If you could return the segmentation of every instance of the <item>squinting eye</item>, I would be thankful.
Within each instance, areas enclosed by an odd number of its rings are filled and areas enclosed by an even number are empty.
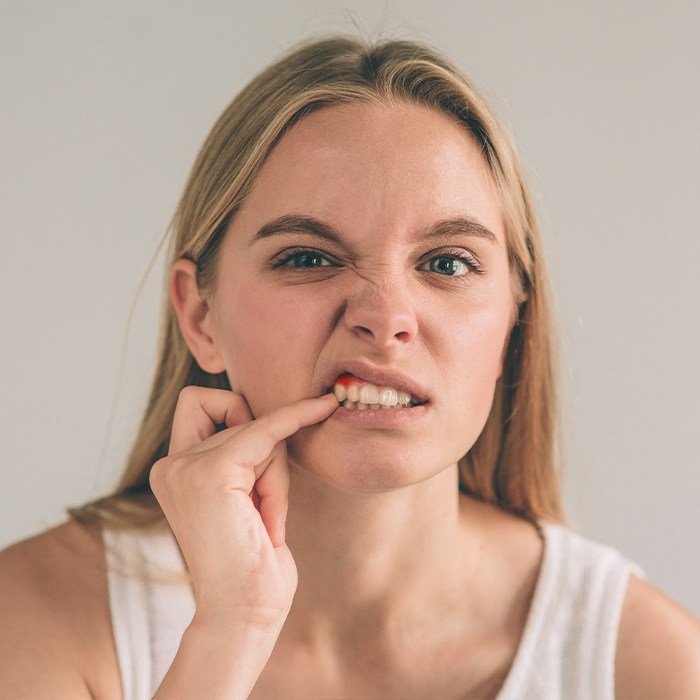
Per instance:
[[[315,265],[310,263],[329,260],[320,251],[312,249],[296,249],[289,252],[285,257],[274,264],[272,268],[285,268],[300,271],[316,269],[323,267],[338,267],[332,263],[325,265],[321,264]],[[460,263],[468,268],[475,274],[481,275],[485,272],[476,259],[468,253],[461,251],[457,253],[452,253],[435,256],[426,262],[430,263],[436,260],[448,260],[453,262],[446,268],[447,274],[439,271],[440,276],[457,277],[467,277],[472,275],[456,273],[456,263]],[[287,264],[292,261],[299,262],[300,266]],[[305,263],[311,264],[307,267]]]
[[[296,267],[285,264],[291,260],[302,261],[319,260],[326,260],[328,259],[321,255],[319,251],[309,249],[305,249],[300,251],[293,251],[288,255],[274,265],[275,268],[280,267],[286,267],[292,269],[313,269],[309,267],[303,267],[303,261],[302,263],[302,267]],[[327,265],[321,265],[320,267],[329,266]]]

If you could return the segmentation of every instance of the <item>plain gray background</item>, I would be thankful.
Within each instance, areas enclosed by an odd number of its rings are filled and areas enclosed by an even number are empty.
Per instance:
[[[456,60],[479,87],[515,136],[537,207],[563,335],[567,453],[566,505],[578,532],[613,546],[644,568],[650,581],[695,614],[700,614],[698,410],[700,342],[698,263],[700,256],[697,195],[700,178],[697,5],[690,2],[288,2],[64,2],[0,3],[2,317],[4,338],[1,351],[3,455],[0,501],[0,547],[63,521],[63,508],[102,494],[118,475],[142,413],[154,361],[164,257],[159,255],[139,297],[137,291],[183,188],[187,172],[212,124],[241,87],[293,42],[324,30],[354,31],[355,22],[368,34],[428,41]]]

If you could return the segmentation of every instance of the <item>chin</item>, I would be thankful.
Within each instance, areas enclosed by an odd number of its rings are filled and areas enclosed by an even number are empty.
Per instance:
[[[384,451],[358,449],[356,444],[351,446],[352,453],[342,449],[322,448],[316,445],[291,444],[287,439],[287,452],[291,471],[300,470],[312,474],[319,479],[340,489],[358,493],[381,492],[405,487],[425,480],[433,476],[435,471],[441,471],[436,467],[431,471],[431,459],[435,460],[435,452],[424,454],[422,450],[404,448]]]

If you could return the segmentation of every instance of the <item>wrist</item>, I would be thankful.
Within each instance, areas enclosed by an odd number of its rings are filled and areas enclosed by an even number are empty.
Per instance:
[[[188,626],[186,631],[191,632],[190,637],[209,637],[213,639],[228,640],[232,642],[239,640],[256,640],[263,641],[271,638],[276,639],[283,625],[284,620],[272,621],[264,621],[224,614],[208,613],[197,610]]]

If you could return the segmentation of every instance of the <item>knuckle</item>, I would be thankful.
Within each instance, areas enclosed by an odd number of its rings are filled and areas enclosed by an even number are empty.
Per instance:
[[[152,466],[149,473],[149,483],[151,490],[155,492],[155,491],[159,486],[162,480],[164,469],[164,464],[162,459],[158,459]]]
[[[168,457],[167,469],[164,470],[162,478],[167,484],[171,485],[176,482],[181,476],[183,472],[186,472],[185,466],[188,461],[187,457],[184,455],[176,455]]]
[[[218,465],[210,465],[200,464],[187,471],[185,489],[187,493],[199,493],[212,492],[223,493],[235,489],[244,489],[248,494],[255,484],[255,475],[253,469],[238,464]]]
[[[239,465],[234,465],[230,473],[230,478],[236,486],[247,493],[251,492],[256,482],[255,474],[253,469],[244,467]]]
[[[178,400],[188,400],[198,395],[200,387],[193,385],[188,385],[183,387],[180,391],[178,396]]]
[[[168,455],[157,460],[151,468],[149,476],[149,483],[153,489],[154,484],[158,489],[167,485],[169,488],[173,483],[177,475],[181,468],[182,458],[177,456]]]
[[[161,458],[155,462],[152,466],[150,470],[150,478],[158,478],[163,470],[164,468],[164,460]]]

